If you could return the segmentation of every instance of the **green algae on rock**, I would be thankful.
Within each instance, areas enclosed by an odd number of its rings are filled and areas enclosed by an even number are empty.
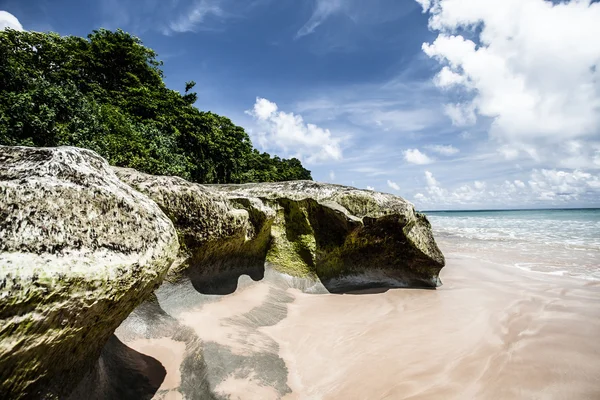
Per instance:
[[[0,147],[0,398],[44,398],[60,397],[70,390],[98,357],[104,345],[119,325],[133,309],[149,296],[171,266],[178,249],[177,236],[172,223],[154,202],[121,182],[103,159],[91,151],[68,147],[52,148]]]
[[[115,168],[117,175],[125,182],[155,200],[173,222],[179,234],[181,249],[178,265],[170,274],[174,281],[182,273],[187,275],[198,290],[204,293],[225,294],[234,291],[240,274],[248,274],[256,280],[263,277],[265,264],[286,275],[320,281],[329,291],[341,291],[373,286],[417,286],[434,287],[440,284],[439,273],[444,264],[444,258],[433,238],[430,225],[425,216],[416,212],[412,204],[397,196],[336,185],[304,181],[234,185],[202,185],[188,182],[180,178],[148,175],[129,169]]]
[[[209,185],[238,204],[244,198],[257,199],[276,213],[271,229],[272,240],[265,260],[279,271],[295,277],[317,277],[329,291],[342,291],[380,285],[401,287],[410,286],[434,287],[440,285],[439,272],[445,263],[443,255],[435,243],[429,223],[424,215],[416,212],[412,204],[397,196],[338,185],[304,181],[234,185]]]

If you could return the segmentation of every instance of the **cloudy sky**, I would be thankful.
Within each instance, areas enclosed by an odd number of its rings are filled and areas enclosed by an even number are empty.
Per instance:
[[[460,209],[600,206],[600,3],[596,0],[549,1],[539,0],[101,0],[86,2],[72,0],[0,0],[0,26],[82,36],[99,27],[121,28],[138,36],[162,58],[168,87],[183,91],[185,81],[196,80],[199,97],[196,107],[223,114],[248,130],[257,148],[285,157],[300,157],[315,179],[403,195],[421,209]]]

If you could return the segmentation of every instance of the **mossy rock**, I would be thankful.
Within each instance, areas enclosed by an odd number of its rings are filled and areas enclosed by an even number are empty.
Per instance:
[[[173,224],[153,201],[121,182],[103,159],[91,151],[73,148],[36,148],[0,146],[0,281],[0,398],[60,398],[72,388],[95,361],[104,345],[118,326],[134,308],[149,296],[168,271],[178,251],[178,241]]]
[[[415,286],[434,287],[440,285],[439,272],[446,262],[435,242],[429,223],[424,215],[416,212],[412,204],[397,196],[343,186],[306,181],[233,185],[211,185],[212,188],[238,203],[243,199],[253,199],[262,203],[264,208],[272,209],[276,215],[271,225],[271,241],[266,260],[277,270],[294,277],[319,279],[330,291],[349,290],[355,288],[381,285],[390,286]]]
[[[201,185],[188,182],[180,178],[151,176],[133,170],[115,169],[121,179],[155,200],[173,222],[179,234],[181,249],[178,265],[169,273],[172,280],[188,277],[199,291],[206,293],[229,293],[235,290],[239,276],[246,273],[256,280],[263,277],[265,263],[283,274],[320,281],[333,290],[344,290],[359,282],[358,286],[381,285],[404,286],[438,286],[439,272],[444,264],[444,258],[433,238],[430,225],[425,216],[416,212],[412,204],[397,196],[343,186],[304,181],[234,185]]]

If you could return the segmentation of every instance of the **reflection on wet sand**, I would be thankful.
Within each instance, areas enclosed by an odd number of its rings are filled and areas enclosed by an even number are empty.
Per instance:
[[[308,294],[268,279],[241,284],[236,293],[226,296],[208,296],[174,287],[163,297],[159,292],[155,311],[134,313],[116,333],[129,347],[158,360],[167,372],[154,398],[307,399],[535,399],[600,399],[600,283],[527,272],[466,258],[447,252],[447,266],[442,272],[443,286],[437,290],[401,289],[361,291],[360,295]],[[204,363],[196,369],[194,362]]]

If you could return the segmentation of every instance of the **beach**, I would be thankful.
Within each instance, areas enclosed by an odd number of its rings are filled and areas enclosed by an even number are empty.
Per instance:
[[[593,282],[580,282],[539,274],[510,270],[497,265],[483,264],[449,253],[448,266],[442,276],[445,284],[437,290],[398,290],[355,296],[313,296],[296,293],[296,301],[290,305],[288,317],[279,324],[266,330],[281,346],[281,355],[293,366],[290,375],[291,398],[355,399],[463,399],[467,398],[488,399],[591,399],[600,398],[600,345],[597,339],[600,333],[600,284]]]
[[[132,333],[134,327],[149,323],[138,315],[133,323],[123,325],[116,333],[124,343],[142,353],[150,347],[155,350],[145,353],[155,358],[166,368],[166,377],[154,398],[188,398],[175,385],[188,379],[180,366],[183,359],[181,337],[173,339],[174,333],[187,329],[199,338],[206,367],[202,375],[217,398],[255,399],[599,399],[600,393],[600,282],[519,269],[505,264],[478,260],[472,253],[453,251],[453,241],[443,239],[438,242],[448,261],[440,276],[444,284],[436,290],[418,289],[375,289],[341,295],[305,293],[268,278],[258,282],[241,279],[239,289],[229,296],[199,296],[182,293],[176,301],[166,301],[178,289],[171,287],[161,306],[181,327],[162,339],[160,331],[146,327],[147,340]]]

